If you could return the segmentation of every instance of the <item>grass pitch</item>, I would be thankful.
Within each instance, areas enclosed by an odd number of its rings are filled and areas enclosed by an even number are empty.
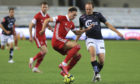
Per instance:
[[[14,59],[15,63],[14,64],[10,64],[8,63],[9,55],[9,51],[7,50],[3,50],[5,51],[0,50],[0,84],[64,84],[63,82],[63,78],[60,74],[60,70],[58,66],[64,58],[62,55],[52,49],[51,44],[51,40],[48,40],[48,51],[49,51],[39,68],[44,72],[39,74],[38,73],[34,73],[30,70],[28,66],[28,62],[29,58],[34,56],[35,54],[39,52],[39,49],[37,49],[35,43],[31,44],[28,40],[25,41],[19,41],[19,44],[20,50],[15,50],[14,55]],[[105,41],[106,52],[105,65],[102,71],[101,72],[102,81],[100,82],[95,83],[98,84],[140,84],[140,41],[107,41],[109,40]],[[82,55],[82,57],[78,64],[69,72],[74,75],[75,79],[74,83],[72,84],[94,84],[91,81],[93,74],[93,70],[90,63],[90,56],[86,49],[85,43],[86,42],[82,41],[77,42],[81,45],[81,49],[80,52]]]

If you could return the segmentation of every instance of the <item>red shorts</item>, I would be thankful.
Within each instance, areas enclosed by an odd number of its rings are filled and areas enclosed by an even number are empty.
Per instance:
[[[64,47],[65,43],[69,41],[67,39],[63,39],[66,41],[61,41],[54,39],[52,39],[52,47],[58,52],[63,55],[66,55],[68,50],[65,50]]]
[[[46,39],[36,38],[38,37],[34,38],[35,41],[38,48],[40,48],[40,47],[45,45],[47,48]]]

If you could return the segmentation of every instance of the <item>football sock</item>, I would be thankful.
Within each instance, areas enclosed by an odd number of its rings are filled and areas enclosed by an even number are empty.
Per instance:
[[[65,64],[66,63],[77,53],[80,49],[80,45],[77,45],[75,46],[71,49],[69,50],[67,55],[65,59],[64,60]]]
[[[72,58],[72,59],[68,65],[67,69],[68,69],[69,72],[77,63],[80,59],[81,57],[80,53],[78,56]]]
[[[44,57],[45,56],[41,56],[41,57],[37,59],[37,61],[35,65],[36,68],[38,68],[42,61]]]
[[[36,56],[33,57],[33,61],[34,61],[39,58],[43,55],[40,51],[37,55],[36,53]]]
[[[101,71],[104,65],[103,64],[99,64],[98,62],[99,73]]]
[[[95,74],[98,74],[99,73],[98,62],[96,61],[95,61],[91,62],[91,63],[94,70]]]
[[[11,47],[9,53],[10,55],[9,59],[11,60],[13,57],[13,53],[14,49],[12,48]]]

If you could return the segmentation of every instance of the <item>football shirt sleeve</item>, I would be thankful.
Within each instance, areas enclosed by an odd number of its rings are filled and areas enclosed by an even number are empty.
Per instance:
[[[38,15],[35,15],[32,21],[33,24],[36,24],[38,17]]]
[[[101,22],[105,23],[107,21],[105,17],[100,13],[99,12],[99,17]]]
[[[2,22],[0,23],[3,25],[5,25],[6,21],[6,18],[4,17]]]
[[[54,17],[53,18],[53,22],[61,22],[61,21],[63,18],[63,16],[59,15]]]
[[[82,20],[80,16],[79,21],[79,23],[81,28],[84,26]]]

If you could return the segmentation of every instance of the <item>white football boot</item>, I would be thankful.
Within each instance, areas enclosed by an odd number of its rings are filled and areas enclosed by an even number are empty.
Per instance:
[[[94,73],[94,75],[92,81],[94,82],[101,81],[101,77],[99,73],[97,74]]]
[[[7,62],[10,63],[14,63],[13,59],[11,59]]]
[[[33,58],[30,58],[29,61],[29,68],[31,68],[32,70],[33,62]]]

